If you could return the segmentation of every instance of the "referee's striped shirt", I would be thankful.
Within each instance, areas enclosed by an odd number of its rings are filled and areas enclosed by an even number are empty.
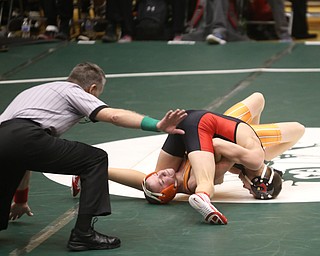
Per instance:
[[[84,117],[88,117],[93,121],[98,110],[108,106],[108,105],[92,95],[86,92],[79,85],[69,82],[62,81],[56,82],[48,83],[33,87],[22,92],[15,98],[0,116],[0,124],[5,121],[17,118],[22,118],[29,119],[40,124],[43,129],[49,129],[57,136],[62,134],[78,122]]]

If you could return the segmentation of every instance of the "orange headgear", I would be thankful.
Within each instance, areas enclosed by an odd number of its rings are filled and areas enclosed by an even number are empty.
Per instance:
[[[146,180],[152,175],[156,173],[157,172],[152,172],[145,177],[142,183],[142,187],[146,198],[149,203],[158,204],[165,204],[171,201],[175,196],[177,192],[177,180],[175,180],[175,183],[162,190],[160,193],[153,192],[147,189],[146,186]]]

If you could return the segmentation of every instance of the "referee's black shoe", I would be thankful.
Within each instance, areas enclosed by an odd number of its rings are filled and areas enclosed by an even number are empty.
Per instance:
[[[75,229],[72,230],[71,233],[67,246],[70,250],[74,251],[95,250],[112,249],[120,247],[121,242],[119,238],[105,235],[97,232],[92,228],[90,228],[87,232],[83,232],[79,230]]]

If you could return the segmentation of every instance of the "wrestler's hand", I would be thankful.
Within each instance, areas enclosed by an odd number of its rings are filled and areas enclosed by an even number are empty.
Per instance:
[[[9,220],[15,220],[19,219],[22,215],[27,214],[29,216],[33,216],[33,213],[31,211],[30,207],[29,207],[27,202],[25,203],[12,203],[10,212],[9,216]]]
[[[176,109],[175,111],[171,110],[167,112],[165,116],[157,123],[157,128],[160,132],[161,131],[171,134],[184,134],[185,132],[181,129],[177,129],[176,126],[187,116],[187,112],[186,114],[185,110]]]

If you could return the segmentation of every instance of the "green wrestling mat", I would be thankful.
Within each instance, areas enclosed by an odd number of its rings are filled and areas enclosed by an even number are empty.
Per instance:
[[[72,42],[68,44],[46,44],[22,46],[10,48],[8,52],[0,54],[0,71],[1,75],[0,88],[0,113],[18,92],[26,88],[47,81],[59,80],[67,77],[73,66],[80,62],[89,61],[99,65],[106,71],[108,82],[101,99],[113,107],[126,108],[159,118],[168,110],[175,108],[195,109],[204,108],[222,113],[228,107],[256,91],[262,92],[266,99],[266,106],[262,116],[262,122],[285,121],[299,121],[307,127],[320,127],[318,109],[320,94],[319,83],[320,79],[319,64],[320,55],[319,46],[313,46],[272,42],[247,42],[231,43],[221,46],[210,46],[204,43],[197,43],[193,45],[169,45],[165,42],[135,42],[128,44],[105,44],[98,42],[92,45],[82,45]],[[176,202],[163,206],[150,205],[143,199],[112,195],[113,214],[107,217],[101,217],[95,226],[98,231],[119,237],[123,242],[120,248],[108,251],[90,251],[78,253],[82,255],[124,255],[128,256],[193,255],[291,255],[319,255],[320,244],[319,240],[320,206],[319,202],[273,203],[264,202],[258,204],[216,203],[215,206],[225,214],[229,221],[227,226],[216,226],[205,224],[199,214],[191,208],[187,202]],[[70,255],[65,246],[73,225],[78,200],[71,197],[69,188],[53,182],[39,173],[33,173],[29,199],[34,214],[32,218],[24,216],[20,220],[9,224],[8,230],[0,232],[0,255]],[[69,139],[94,144],[152,135],[153,133],[114,127],[110,124],[78,124],[62,137]],[[313,171],[309,181],[319,182],[319,159],[311,159]]]

